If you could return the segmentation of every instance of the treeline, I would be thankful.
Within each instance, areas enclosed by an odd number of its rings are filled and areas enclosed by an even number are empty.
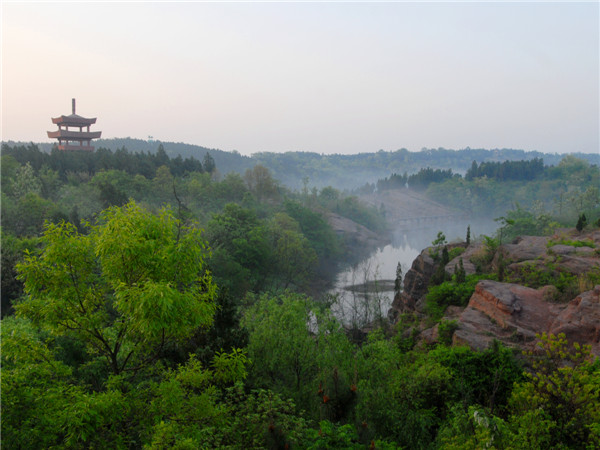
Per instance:
[[[567,155],[555,166],[545,166],[542,159],[515,161],[506,161],[502,163],[473,162],[471,167],[464,177],[448,170],[426,168],[413,175],[393,174],[372,184],[366,184],[355,192],[371,193],[376,190],[380,191],[409,188],[423,191],[431,199],[448,206],[478,216],[498,217],[518,205],[536,210],[539,216],[541,211],[547,211],[564,223],[584,212],[595,220],[600,213],[600,171],[599,167],[572,155]]]
[[[510,180],[530,181],[535,179],[544,174],[545,170],[543,159],[539,158],[535,158],[532,160],[510,161],[498,162],[483,162],[479,165],[473,160],[471,167],[465,175],[464,179],[470,181],[476,178],[485,177],[499,181]],[[390,176],[383,179],[378,180],[374,186],[379,190],[400,189],[398,188],[407,187],[418,190],[425,190],[432,183],[439,183],[454,177],[463,178],[459,173],[453,173],[451,169],[444,170],[427,167],[420,169],[416,174],[408,175],[406,172],[402,175],[394,173]]]
[[[162,144],[170,157],[175,158],[179,155],[184,159],[192,157],[201,160],[208,151],[222,173],[236,172],[242,175],[247,169],[259,164],[269,169],[275,179],[285,180],[286,186],[295,189],[301,188],[305,180],[309,180],[311,185],[321,188],[330,185],[340,189],[355,189],[366,183],[389,176],[390,173],[400,173],[414,174],[426,167],[443,170],[451,169],[455,173],[465,174],[470,168],[473,161],[499,163],[503,161],[513,161],[543,159],[547,165],[558,165],[564,155],[509,149],[474,149],[468,148],[456,150],[442,148],[432,149],[425,148],[418,152],[410,151],[404,148],[393,151],[381,151],[348,155],[336,154],[328,155],[305,151],[285,152],[280,153],[262,152],[247,157],[235,151],[230,152],[182,143],[164,142]],[[122,148],[126,148],[133,152],[154,153],[159,142],[128,138],[118,139],[101,139],[96,141],[96,147],[109,149],[114,152]],[[600,165],[600,155],[592,154],[574,153],[573,155],[592,164]],[[48,154],[51,150],[51,144],[39,144],[40,148]],[[8,143],[12,146],[21,145]]]
[[[408,176],[406,172],[402,175],[393,173],[390,177],[378,180],[375,185],[371,185],[372,187],[376,186],[379,191],[394,189],[399,189],[404,187],[419,190],[423,190],[427,188],[430,183],[441,182],[446,179],[456,176],[461,176],[458,174],[453,174],[451,169],[444,170],[440,169],[434,169],[427,167],[414,174]]]
[[[206,172],[210,173],[217,167],[213,158],[207,151],[202,162],[192,156],[183,159],[180,155],[170,158],[167,154],[162,144],[159,144],[155,152],[130,152],[123,147],[114,151],[101,147],[93,152],[64,152],[55,148],[49,153],[43,152],[35,145],[10,146],[6,144],[2,144],[1,156],[10,156],[21,164],[29,163],[37,174],[44,166],[57,172],[61,180],[66,181],[69,175],[86,174],[91,177],[100,171],[115,170],[121,170],[130,175],[141,175],[147,178],[153,178],[158,168],[165,165],[173,176],[181,176],[189,172]]]
[[[465,175],[465,179],[470,181],[476,178],[485,176],[491,178],[502,181],[507,180],[513,180],[530,181],[535,179],[544,174],[544,163],[542,158],[534,158],[533,160],[525,161],[517,161],[491,162],[483,162],[478,166],[476,161],[473,161],[472,165]]]

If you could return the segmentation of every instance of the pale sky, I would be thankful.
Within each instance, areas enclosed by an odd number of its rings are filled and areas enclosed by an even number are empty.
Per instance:
[[[30,3],[2,1],[0,5],[2,16],[2,140],[50,142],[45,132],[56,129],[49,118],[71,113],[71,98],[76,97],[78,115],[99,118],[93,130],[103,131],[102,138],[125,137],[181,142],[249,154],[261,151],[306,151],[347,154],[383,150],[434,148],[513,148],[546,152],[598,152],[600,147],[599,80],[599,3],[190,3]]]

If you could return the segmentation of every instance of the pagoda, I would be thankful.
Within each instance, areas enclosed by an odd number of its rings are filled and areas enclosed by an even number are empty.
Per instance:
[[[93,151],[94,147],[90,145],[92,139],[100,138],[102,131],[90,132],[90,126],[96,122],[96,118],[85,118],[76,114],[76,101],[72,98],[72,114],[67,116],[63,115],[57,118],[52,118],[52,123],[58,125],[58,131],[47,131],[49,138],[58,139],[59,144],[57,149],[68,151]]]

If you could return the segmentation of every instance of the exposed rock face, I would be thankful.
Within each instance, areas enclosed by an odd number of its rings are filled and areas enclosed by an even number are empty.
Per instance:
[[[388,316],[393,323],[399,314],[405,312],[414,311],[417,303],[427,292],[429,281],[435,270],[435,262],[430,255],[430,248],[425,248],[413,262],[411,269],[408,270],[404,277],[403,285],[404,287],[402,292],[394,298]]]
[[[435,202],[418,192],[408,189],[396,189],[392,190],[386,190],[370,194],[364,194],[360,196],[360,200],[376,208],[384,205],[387,219],[392,223],[396,223],[408,219],[423,217],[440,216],[456,216],[456,212],[439,203]]]
[[[452,274],[455,272],[455,268],[459,265],[460,258],[463,260],[463,266],[466,275],[476,274],[476,268],[475,264],[471,260],[471,258],[476,257],[482,253],[484,249],[482,244],[474,244],[469,246],[468,246],[462,254],[453,259],[446,265],[445,270],[448,274]]]
[[[520,285],[486,280],[478,283],[468,305],[459,318],[459,328],[455,333],[454,338],[457,343],[467,344],[475,348],[483,348],[493,336],[508,345],[523,344],[533,341],[536,333],[548,331],[553,320],[564,306],[551,303],[545,300],[543,291],[529,288]]]
[[[436,262],[431,255],[433,251],[433,247],[428,247],[421,252],[405,275],[403,282],[403,291],[394,298],[388,316],[393,323],[400,313],[413,311],[422,312],[422,308],[424,304],[424,297],[427,292],[430,281],[436,270],[437,266]],[[467,259],[462,260],[466,273],[475,273],[475,266]],[[445,268],[446,272],[450,274],[454,274],[454,266],[452,263],[458,264],[459,258],[457,257],[447,264]],[[453,243],[447,245],[448,250],[461,246],[464,247],[466,243]],[[471,265],[473,270],[466,271]]]
[[[569,303],[566,308],[562,310],[550,325],[549,332],[555,334],[564,333],[569,341],[591,344],[592,350],[596,355],[600,355],[600,284],[592,290],[582,293]]]
[[[565,333],[569,341],[584,344],[590,344],[594,353],[600,356],[600,284],[590,291],[583,293],[567,304],[558,304],[549,302],[544,299],[544,289],[536,290],[513,284],[490,281],[483,281],[478,284],[468,305],[460,316],[458,322],[459,328],[453,336],[453,343],[465,344],[478,349],[486,348],[492,338],[498,339],[508,346],[532,347],[536,334],[545,332],[554,334]]]
[[[453,336],[454,344],[465,344],[476,349],[485,349],[494,338],[507,345],[525,349],[535,345],[536,333],[564,333],[570,341],[591,345],[594,353],[600,356],[600,285],[579,294],[571,301],[558,303],[554,300],[559,297],[559,290],[552,284],[535,289],[512,283],[485,280],[478,283],[467,307],[457,311],[457,307],[449,308],[445,315],[445,320],[456,320],[458,327]],[[518,274],[522,269],[545,271],[553,275],[565,272],[580,276],[600,267],[600,230],[582,234],[563,230],[560,235],[545,237],[524,236],[500,247],[508,274]],[[427,248],[419,255],[406,275],[403,293],[395,298],[389,316],[393,319],[401,312],[418,312],[427,291],[429,281],[435,270],[435,264]],[[475,273],[475,267],[471,259],[481,256],[484,249],[480,246],[471,246],[461,255],[466,274]],[[437,327],[421,331],[421,340],[426,343],[434,343],[437,338]],[[455,258],[446,267],[446,272],[452,274],[459,258]],[[569,241],[586,241],[590,246],[568,245]],[[492,261],[492,267],[497,268],[500,263],[498,252]],[[558,243],[553,246],[551,240]]]
[[[547,250],[546,246],[549,239],[548,237],[530,236],[523,236],[516,239],[510,244],[504,244],[502,247],[505,253],[512,262],[519,262],[529,260],[534,260],[541,255],[545,255]]]

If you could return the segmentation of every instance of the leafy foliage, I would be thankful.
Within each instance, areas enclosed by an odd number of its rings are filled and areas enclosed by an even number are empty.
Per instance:
[[[551,447],[563,446],[570,448],[594,447],[600,445],[600,434],[597,425],[600,421],[600,371],[597,364],[593,364],[590,348],[574,343],[570,348],[564,334],[555,335],[539,335],[539,352],[531,352],[527,355],[532,361],[532,372],[527,374],[527,379],[516,387],[510,400],[513,410],[512,422],[520,442]]]
[[[442,316],[447,306],[453,305],[456,306],[466,306],[475,289],[476,284],[481,280],[495,278],[491,275],[467,275],[464,282],[460,282],[455,278],[450,281],[446,281],[438,285],[430,286],[426,298],[426,310],[429,316],[434,320],[439,320]]]
[[[64,222],[58,225],[48,224],[41,240],[42,248],[39,255],[29,254],[17,267],[28,297],[16,307],[19,315],[24,316],[58,336],[65,335],[87,343],[89,350],[106,358],[113,372],[117,374],[126,369],[137,368],[157,357],[167,341],[187,338],[196,328],[210,325],[214,311],[215,288],[209,275],[202,270],[206,249],[199,230],[185,226],[175,219],[168,210],[156,217],[132,202],[124,207],[107,209],[101,216],[88,235],[81,235],[73,225]]]
[[[250,372],[250,377],[254,384],[263,387],[268,387],[295,401],[296,405],[305,410],[319,410],[338,419],[346,404],[351,401],[352,393],[350,389],[350,363],[347,359],[350,353],[350,343],[336,322],[328,313],[321,312],[318,307],[306,298],[295,294],[288,293],[277,297],[263,295],[246,311],[243,323],[249,330],[248,354],[253,363]]]

